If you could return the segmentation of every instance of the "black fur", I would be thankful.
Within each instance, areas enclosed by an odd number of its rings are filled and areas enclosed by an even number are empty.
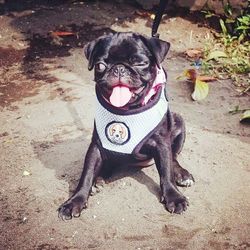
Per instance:
[[[118,81],[129,86],[135,94],[128,104],[121,108],[130,110],[141,105],[141,101],[151,87],[156,75],[156,66],[159,66],[164,59],[170,46],[167,42],[154,38],[148,38],[139,34],[133,33],[117,33],[110,35],[104,36],[86,45],[84,50],[85,55],[89,62],[89,71],[95,67],[95,78],[97,89],[102,96],[107,99],[110,95],[112,88]],[[164,203],[167,210],[173,213],[181,213],[187,209],[188,202],[185,196],[178,190],[177,185],[188,186],[192,184],[194,180],[191,174],[180,166],[177,160],[177,156],[182,149],[185,138],[185,127],[184,122],[180,115],[173,113],[168,110],[161,124],[153,134],[141,147],[140,153],[154,159],[160,177],[161,197],[161,202]],[[111,159],[104,159],[101,153],[100,144],[94,128],[92,141],[87,152],[81,177],[78,185],[72,197],[70,198],[59,207],[59,216],[63,219],[69,219],[80,216],[82,209],[87,207],[88,198],[93,184],[100,173],[107,174],[106,169]]]

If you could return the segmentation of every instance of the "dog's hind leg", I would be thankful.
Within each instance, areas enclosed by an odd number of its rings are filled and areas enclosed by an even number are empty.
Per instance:
[[[185,140],[186,131],[185,130],[185,126],[184,122],[182,118],[179,114],[173,113],[174,127],[173,133],[172,136],[172,155],[174,171],[175,180],[177,185],[186,187],[190,186],[194,183],[194,179],[192,175],[185,169],[181,167],[177,159],[178,154],[180,153],[183,147]]]
[[[107,179],[111,177],[113,172],[114,166],[113,168],[112,162],[108,161],[104,161],[103,164],[103,165],[99,173],[98,172],[98,176],[93,184],[90,195],[94,195],[102,190],[105,185]]]

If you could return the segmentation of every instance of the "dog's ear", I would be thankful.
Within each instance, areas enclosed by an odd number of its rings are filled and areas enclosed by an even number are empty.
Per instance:
[[[88,70],[92,70],[94,66],[94,61],[95,47],[97,43],[100,40],[98,39],[96,40],[95,40],[91,42],[90,42],[84,46],[84,52],[85,56],[87,59],[89,63],[88,64]]]
[[[121,138],[124,139],[126,135],[126,131],[124,127],[121,126],[121,128],[120,126],[121,130],[122,134],[121,132]]]
[[[113,125],[109,127],[109,135],[112,136],[113,136],[114,132],[115,132],[114,129],[114,125]]]
[[[98,55],[104,51],[107,44],[110,42],[111,38],[113,35],[111,32],[110,34],[102,36],[90,42],[84,46],[84,52],[85,56],[89,62],[88,67],[89,70],[92,70],[96,61]]]
[[[151,53],[154,57],[156,61],[157,66],[160,67],[161,62],[164,60],[168,52],[170,47],[170,43],[153,37],[151,38],[146,37],[141,35],[141,37],[140,35],[142,41],[150,51]]]

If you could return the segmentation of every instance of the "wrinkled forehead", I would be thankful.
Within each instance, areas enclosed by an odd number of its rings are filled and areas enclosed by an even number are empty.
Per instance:
[[[139,37],[137,37],[132,34],[116,34],[111,37],[109,37],[105,38],[105,46],[101,47],[103,53],[100,54],[104,55],[104,57],[109,59],[111,61],[122,61],[126,60],[132,56],[135,55],[147,56],[147,58],[150,54],[150,53],[147,48],[144,44]]]
[[[134,43],[130,43],[128,40],[124,40],[119,43],[113,44],[115,45],[110,46],[109,53],[109,57],[113,58],[114,57],[128,57],[126,56],[131,55],[137,53],[138,48],[137,47]]]

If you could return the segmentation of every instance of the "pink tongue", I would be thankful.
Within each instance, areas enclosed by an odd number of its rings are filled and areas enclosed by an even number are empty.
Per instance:
[[[117,86],[113,88],[110,98],[110,102],[113,106],[118,107],[122,107],[126,105],[130,100],[132,96],[132,94],[129,89],[128,87],[122,86]]]

